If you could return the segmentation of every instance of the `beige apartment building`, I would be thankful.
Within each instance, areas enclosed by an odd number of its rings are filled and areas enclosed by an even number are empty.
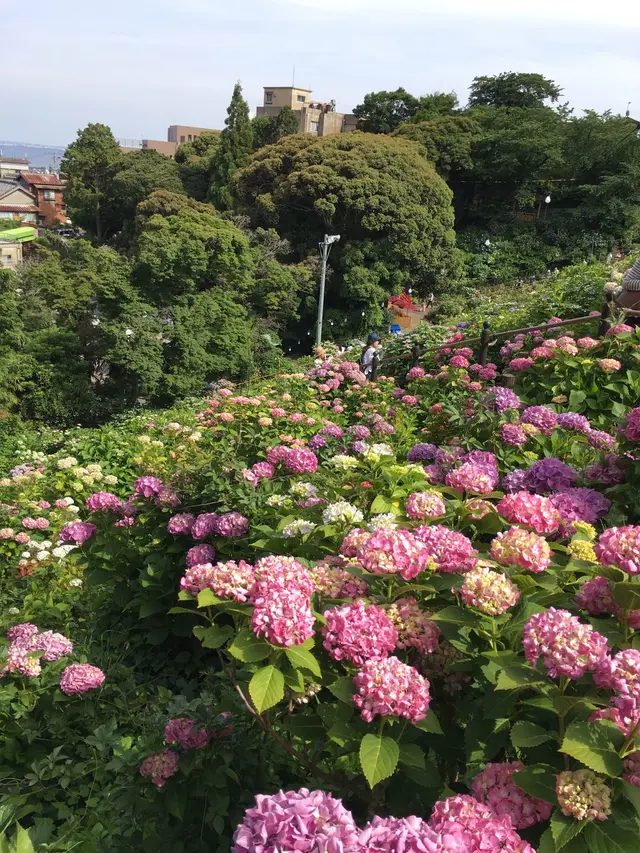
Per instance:
[[[178,147],[183,144],[190,142],[199,137],[202,133],[217,132],[207,128],[193,127],[189,126],[173,125],[168,128],[167,136],[167,140],[156,140],[144,139],[132,145],[126,144],[121,144],[121,148],[126,151],[131,151],[143,149],[151,149],[170,157],[173,158]],[[125,140],[125,142],[135,142],[132,140]]]
[[[320,136],[324,136],[356,130],[357,118],[351,114],[343,114],[335,111],[335,101],[328,102],[318,102],[313,100],[312,91],[307,89],[292,86],[290,87],[264,87],[264,102],[256,111],[257,116],[276,117],[285,106],[290,108],[298,113],[300,132],[309,133]]]

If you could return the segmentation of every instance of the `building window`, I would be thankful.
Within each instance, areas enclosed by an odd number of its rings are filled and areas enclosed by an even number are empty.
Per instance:
[[[190,133],[188,136],[188,141],[191,142],[192,140],[192,136]]]
[[[297,95],[297,100],[298,102],[305,103],[306,100],[306,96],[304,95],[299,95],[301,94]]]
[[[273,102],[273,93],[271,92],[265,92],[265,104],[270,106]]]
[[[180,143],[183,144],[185,143],[185,136],[183,135],[181,136],[180,137]]]
[[[318,132],[319,130],[319,121],[315,120],[311,120],[311,132]]]
[[[44,200],[47,201],[55,201],[56,199],[56,195],[55,191],[51,190],[44,190]]]

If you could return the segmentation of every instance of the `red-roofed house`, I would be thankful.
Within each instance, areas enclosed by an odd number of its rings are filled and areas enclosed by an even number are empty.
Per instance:
[[[35,197],[38,214],[38,224],[45,227],[50,227],[66,223],[66,210],[64,200],[65,183],[55,174],[42,174],[30,172],[21,172],[18,182]]]
[[[23,222],[28,224],[37,225],[39,212],[34,195],[14,180],[0,180],[0,219],[10,219],[19,224]]]

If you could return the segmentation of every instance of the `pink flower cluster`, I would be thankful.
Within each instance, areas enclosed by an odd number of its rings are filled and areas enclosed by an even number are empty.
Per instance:
[[[416,599],[411,596],[399,599],[393,603],[386,613],[398,632],[397,648],[404,649],[414,646],[420,654],[432,654],[439,646],[440,629],[437,624],[430,619],[430,613],[420,608]]]
[[[512,524],[521,524],[531,528],[539,534],[549,534],[557,531],[560,523],[558,513],[549,498],[524,491],[519,491],[504,496],[497,505],[497,512]]]
[[[317,470],[318,464],[318,458],[311,450],[304,448],[288,448],[283,460],[284,467],[289,471],[296,474],[313,473]]]
[[[640,407],[633,409],[627,414],[624,427],[620,430],[628,440],[635,443],[640,441]]]
[[[41,672],[40,658],[45,661],[52,662],[72,653],[73,645],[67,638],[58,633],[47,631],[40,633],[38,627],[31,623],[23,623],[13,627],[7,631],[7,638],[10,642],[7,652],[7,662],[0,674],[0,678],[5,672],[13,672],[30,677],[38,677]]]
[[[501,425],[499,432],[501,440],[511,446],[523,446],[528,441],[528,436],[522,427],[518,424],[509,423],[505,423]]]
[[[203,544],[194,546],[187,551],[186,558],[186,563],[189,568],[206,563],[212,563],[215,558],[216,552],[213,546],[206,544]]]
[[[134,486],[134,494],[149,498],[158,496],[165,488],[163,483],[159,478],[152,476],[144,476],[136,479]]]
[[[416,724],[426,717],[430,703],[429,682],[417,670],[394,657],[389,657],[381,660],[371,660],[365,663],[354,678],[354,686],[357,692],[353,697],[354,704],[358,707],[365,722],[371,722],[376,715],[383,716],[391,715],[405,718]]]
[[[188,568],[180,583],[181,588],[187,590],[196,596],[203,590],[209,588],[217,597],[230,598],[240,602],[245,602],[249,600],[250,591],[255,579],[254,567],[241,560],[237,564],[234,560],[213,565],[209,563],[197,564]]]
[[[357,550],[357,558],[364,568],[375,574],[399,574],[406,580],[411,580],[427,568],[429,559],[428,551],[410,531],[399,529],[392,530],[383,528],[368,536]],[[356,531],[351,531],[351,535]]]
[[[59,534],[59,541],[68,543],[72,542],[78,545],[82,545],[94,535],[97,529],[94,524],[87,522],[73,521],[62,528]]]
[[[599,562],[604,565],[616,566],[631,575],[640,574],[640,526],[629,525],[622,527],[613,527],[606,530],[600,535],[598,542],[594,547],[595,552]]]
[[[238,512],[230,512],[225,514],[209,513],[205,513],[198,515],[191,529],[191,534],[194,539],[199,540],[204,539],[215,534],[225,537],[232,538],[236,538],[244,536],[248,530],[249,526],[249,522],[247,518]]]
[[[298,645],[314,635],[314,618],[311,608],[310,598],[314,588],[310,573],[303,565],[291,557],[270,556],[262,559],[255,566],[256,581],[251,590],[250,595],[254,608],[251,619],[251,626],[256,636],[264,636],[269,643],[285,647]]]
[[[441,525],[421,526],[415,531],[415,537],[425,548],[428,558],[434,562],[437,570],[443,573],[465,573],[474,568],[477,562],[476,552],[471,541],[465,535]]]
[[[336,556],[320,561],[309,570],[311,575],[316,593],[331,599],[349,598],[353,599],[366,593],[368,586],[364,580],[346,570],[343,566],[349,565],[348,561],[342,556]]]
[[[472,791],[478,801],[487,805],[496,817],[508,817],[516,829],[523,829],[549,819],[553,808],[551,804],[531,796],[522,791],[512,779],[514,773],[524,770],[526,766],[521,762],[488,763],[485,768],[475,779],[472,785]]]
[[[435,518],[440,517],[446,514],[446,506],[440,494],[433,492],[418,492],[410,495],[407,499],[405,505],[405,510],[408,517],[412,519],[418,519]]]
[[[557,425],[557,415],[551,408],[539,405],[525,408],[520,417],[521,423],[530,424],[537,428],[545,435],[550,435]]]
[[[123,502],[114,494],[107,492],[96,492],[87,499],[86,504],[87,508],[91,511],[98,512],[111,511],[109,512],[120,513],[123,508]]]
[[[497,468],[490,465],[469,461],[465,461],[458,467],[449,472],[446,476],[445,481],[447,485],[460,491],[465,491],[477,494],[489,494],[496,488],[499,478]]]
[[[592,626],[583,624],[567,611],[550,607],[547,612],[534,614],[525,625],[523,633],[523,644],[527,661],[534,667],[539,656],[543,655],[543,662],[551,678],[563,676],[572,679],[578,679],[587,672],[596,672],[607,666],[608,646],[607,639],[594,630]]]
[[[255,806],[246,811],[243,821],[238,827],[234,835],[232,853],[280,853],[284,851],[316,851],[326,853],[364,853],[359,841],[359,832],[351,813],[345,809],[340,800],[322,791],[313,791],[303,788],[298,791],[279,792],[273,795],[256,795]]]
[[[188,718],[176,718],[169,721],[166,725],[164,735],[165,743],[170,744],[179,743],[182,748],[187,749],[200,749],[204,748],[209,744],[212,734],[206,729],[197,729],[195,720]]]
[[[147,757],[142,763],[140,767],[140,774],[145,777],[149,777],[154,785],[158,787],[163,787],[167,780],[177,772],[179,760],[179,754],[173,750],[166,748],[160,752]]]
[[[88,664],[72,664],[64,669],[60,682],[60,689],[67,695],[78,695],[99,688],[105,680],[105,675],[99,668]]]
[[[492,559],[505,565],[513,565],[535,573],[544,572],[549,566],[551,562],[551,548],[545,539],[533,532],[515,526],[503,533],[498,533],[492,541],[490,552]]]
[[[191,534],[193,528],[197,518],[192,514],[188,513],[179,513],[170,518],[167,527],[168,532],[173,535],[187,535]]]
[[[437,853],[496,853],[500,851],[511,853],[534,853],[533,848],[518,835],[509,816],[497,817],[488,806],[483,805],[469,795],[458,795],[435,803],[428,826],[438,833],[441,839],[441,846],[436,848]]]
[[[485,614],[495,616],[503,613],[516,604],[520,596],[519,588],[510,581],[506,575],[492,570],[487,566],[479,565],[466,574],[460,592],[461,597],[465,604],[475,607]]]
[[[398,633],[392,621],[383,610],[374,604],[368,605],[361,600],[337,609],[325,611],[324,615],[326,622],[322,629],[323,646],[334,660],[351,662],[354,666],[359,667],[370,660],[379,660],[388,656],[398,643]]]
[[[41,517],[35,519],[30,517],[26,517],[22,519],[22,525],[25,529],[36,530],[44,530],[49,528],[50,522],[45,518]]]
[[[613,614],[621,623],[625,617],[624,610],[615,603],[609,583],[605,577],[597,576],[587,581],[575,597],[576,603],[591,615]],[[640,629],[640,610],[633,610],[628,614],[627,619],[630,628],[634,630]]]

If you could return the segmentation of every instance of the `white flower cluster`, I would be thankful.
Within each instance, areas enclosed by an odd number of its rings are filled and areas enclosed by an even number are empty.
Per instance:
[[[63,560],[74,550],[79,546],[70,543],[57,546],[53,549],[51,553],[56,559]]]
[[[364,517],[362,512],[355,506],[343,500],[340,500],[331,504],[327,505],[323,511],[322,518],[324,524],[338,523],[354,525],[362,521]]]
[[[290,503],[290,499],[283,495],[277,495],[275,494],[268,497],[266,502],[268,506],[273,507],[280,507],[288,503]]]
[[[307,521],[303,519],[296,519],[285,526],[282,531],[283,536],[287,538],[302,536],[313,531],[317,526],[315,523]]]
[[[373,516],[370,520],[367,526],[369,531],[374,531],[380,529],[392,529],[396,527],[397,523],[395,515],[392,513],[384,513]]]
[[[387,443],[373,443],[370,447],[364,454],[364,458],[368,461],[377,461],[384,456],[396,456],[393,450]]]
[[[57,460],[56,467],[60,470],[67,470],[72,468],[78,465],[78,461],[75,457],[69,456]]]
[[[297,482],[292,485],[289,492],[299,499],[308,499],[317,497],[317,488],[308,482]]]
[[[359,465],[359,460],[354,457],[341,454],[337,454],[329,460],[332,465],[339,470],[345,471],[351,469],[357,468]]]

